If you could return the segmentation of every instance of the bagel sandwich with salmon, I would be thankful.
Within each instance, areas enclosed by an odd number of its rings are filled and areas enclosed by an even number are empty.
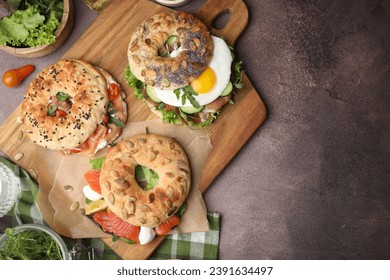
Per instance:
[[[39,72],[27,88],[22,105],[20,120],[26,126],[25,131],[31,141],[45,148],[53,150],[59,150],[67,154],[79,153],[94,154],[105,147],[120,136],[127,119],[127,105],[125,101],[125,95],[117,81],[105,70],[94,66],[84,60],[68,59],[62,59]]]
[[[233,102],[234,90],[243,87],[242,78],[242,61],[235,61],[232,50],[222,38],[210,34],[205,24],[192,14],[180,11],[171,11],[157,14],[141,23],[132,34],[128,47],[127,55],[129,63],[125,71],[126,80],[133,89],[136,97],[145,99],[152,111],[162,118],[164,122],[176,124],[180,123],[192,127],[206,127],[212,123],[224,105]]]
[[[159,135],[149,134],[140,134],[128,138],[110,148],[106,156],[91,160],[92,169],[86,172],[84,176],[87,183],[83,188],[83,192],[87,199],[85,213],[106,232],[111,234],[116,238],[120,238],[132,243],[146,244],[152,241],[156,235],[166,235],[174,227],[180,223],[181,216],[186,208],[186,199],[191,187],[191,172],[189,162],[186,154],[182,147],[174,139]]]

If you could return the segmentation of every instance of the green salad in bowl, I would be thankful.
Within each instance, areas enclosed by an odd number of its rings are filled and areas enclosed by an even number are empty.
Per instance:
[[[23,224],[25,225],[20,225],[13,228],[7,228],[4,233],[0,238],[0,260],[70,260],[70,255],[63,240],[56,232],[45,226],[37,224]]]
[[[10,15],[1,19],[0,22],[0,45],[5,45],[17,47],[33,47],[50,44],[54,43],[56,39],[55,32],[60,25],[64,9],[64,2],[61,0],[23,0],[20,4],[17,10]]]

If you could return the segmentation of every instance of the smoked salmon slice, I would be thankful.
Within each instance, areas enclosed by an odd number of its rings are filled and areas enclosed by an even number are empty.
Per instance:
[[[93,216],[93,220],[99,224],[106,232],[111,233],[117,236],[125,238],[133,241],[139,244],[139,237],[140,227],[132,225],[126,222],[119,217],[115,215],[112,211],[102,211],[96,212]]]

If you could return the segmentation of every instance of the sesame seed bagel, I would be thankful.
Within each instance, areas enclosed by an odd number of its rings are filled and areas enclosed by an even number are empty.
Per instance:
[[[163,222],[176,213],[185,200],[189,192],[191,183],[191,173],[187,155],[181,146],[173,139],[158,135],[144,134],[129,137],[119,143],[109,151],[103,164],[100,175],[101,192],[110,210],[127,222],[137,226],[154,227]],[[150,190],[145,190],[139,186],[135,178],[135,169],[137,165],[144,166],[155,171],[159,176],[159,181],[157,186]]]
[[[27,135],[33,142],[48,149],[59,150],[72,149],[85,142],[88,138],[95,130],[98,124],[102,122],[107,112],[108,98],[106,80],[98,70],[93,66],[85,61],[77,60],[63,59],[45,68],[36,76],[27,89],[22,106],[22,110],[21,121],[26,124]],[[60,117],[48,115],[48,107],[54,95],[63,92],[69,95],[72,104],[69,113],[65,116]]]
[[[187,85],[193,80],[199,77],[211,60],[214,48],[214,44],[207,28],[200,20],[193,15],[185,12],[177,11],[172,11],[164,13],[160,13],[153,16],[139,25],[132,35],[130,41],[128,48],[128,58],[131,71],[138,79],[150,85],[164,89],[176,89]],[[171,35],[177,36],[179,40],[178,44],[181,50],[176,57],[164,57],[159,55],[166,47],[166,41]]]

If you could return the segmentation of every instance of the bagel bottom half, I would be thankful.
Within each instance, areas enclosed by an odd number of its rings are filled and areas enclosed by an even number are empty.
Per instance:
[[[139,134],[128,138],[120,142],[109,151],[103,164],[100,175],[100,179],[101,193],[107,204],[109,209],[125,221],[133,225],[147,227],[155,227],[169,218],[177,212],[187,197],[191,186],[191,172],[188,158],[183,148],[174,139],[159,135],[143,134]],[[158,175],[158,183],[153,189],[145,190],[137,183],[135,176],[135,168],[139,165],[144,166],[155,171]]]

